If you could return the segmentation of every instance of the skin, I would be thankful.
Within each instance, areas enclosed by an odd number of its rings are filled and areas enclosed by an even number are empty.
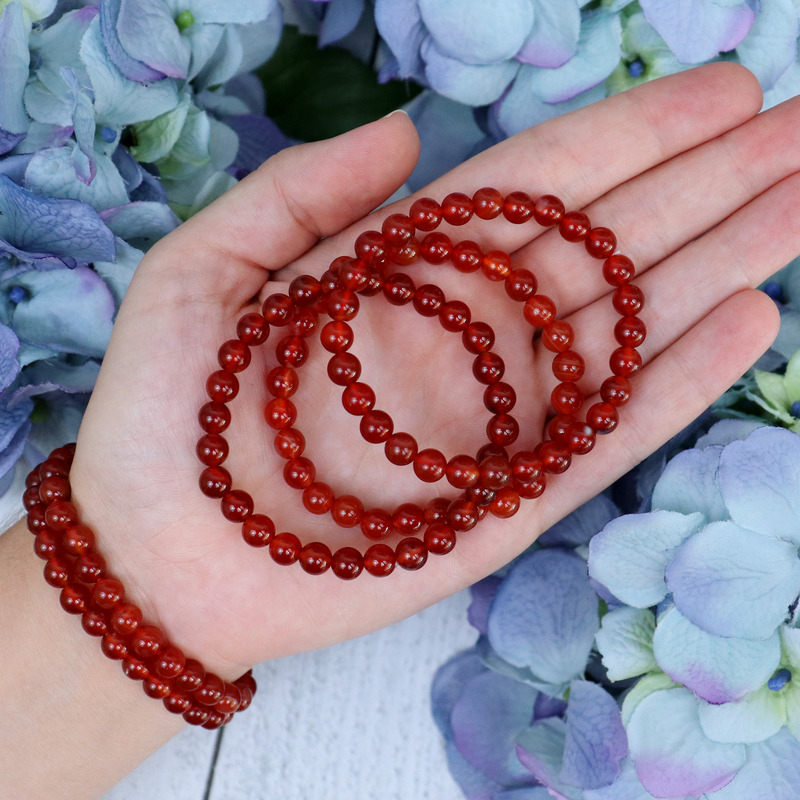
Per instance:
[[[800,253],[800,100],[791,100],[757,117],[763,98],[754,76],[738,65],[719,63],[664,78],[529,129],[470,160],[419,193],[440,200],[451,191],[473,192],[483,186],[561,196],[568,209],[584,209],[593,223],[614,229],[646,295],[644,363],[618,427],[509,521],[488,517],[445,558],[431,556],[423,570],[347,582],[274,565],[266,552],[251,550],[197,486],[200,467],[193,451],[200,432],[196,418],[220,343],[234,336],[236,320],[302,273],[319,275],[335,257],[349,253],[356,236],[393,212],[407,212],[414,196],[369,214],[407,179],[419,151],[411,120],[399,113],[336,138],[284,151],[155,246],[141,263],[119,313],[106,358],[82,426],[72,476],[74,501],[128,595],[175,644],[229,681],[260,661],[334,644],[393,623],[473,583],[516,556],[549,526],[603,489],[690,422],[751,365],[773,340],[780,324],[774,302],[752,288]],[[11,796],[82,799],[99,796],[179,730],[183,723],[141,693],[58,606],[55,592],[41,580],[41,563],[30,554],[30,534],[19,524],[0,539],[0,690],[6,699],[0,725],[0,773]],[[362,300],[353,350],[382,407],[423,446],[472,455],[485,441],[486,412],[462,344],[434,321],[376,298]],[[607,376],[616,319],[598,261],[538,225],[475,221],[460,229],[439,229],[511,253],[516,266],[530,268],[576,332],[576,347],[588,364],[581,386],[590,396]],[[315,338],[297,396],[298,420],[320,480],[359,496],[368,508],[455,494],[450,487],[421,485],[406,468],[389,465],[379,447],[362,441],[325,373],[326,355]],[[275,330],[243,375],[228,433],[231,454],[225,466],[278,528],[337,547],[366,544],[358,529],[344,530],[303,511],[299,492],[286,487],[263,415],[265,371],[275,365]],[[533,446],[540,438],[552,386],[551,353],[530,342],[531,330],[501,287],[451,269],[421,264],[407,268],[417,284],[435,282],[493,328],[519,401],[514,412],[522,431],[518,446]]]

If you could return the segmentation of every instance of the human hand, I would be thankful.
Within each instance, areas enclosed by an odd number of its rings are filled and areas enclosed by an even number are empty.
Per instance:
[[[789,261],[800,250],[798,152],[792,133],[800,128],[800,103],[792,100],[758,117],[762,97],[754,76],[733,64],[715,64],[653,82],[530,129],[470,160],[419,193],[440,200],[451,191],[471,193],[484,186],[560,196],[569,210],[584,209],[593,223],[615,230],[621,251],[633,258],[646,300],[644,362],[616,433],[605,438],[508,521],[488,516],[445,558],[432,556],[421,572],[396,571],[384,580],[365,574],[352,583],[282,568],[244,543],[238,531],[198,489],[197,416],[220,343],[235,336],[236,320],[303,273],[319,276],[336,256],[349,254],[360,231],[377,228],[388,213],[407,211],[416,195],[362,218],[401,185],[414,166],[418,145],[412,123],[398,114],[335,139],[284,151],[154,247],[143,261],[128,291],[81,431],[72,476],[73,496],[83,518],[98,533],[98,547],[144,613],[173,642],[223,676],[235,676],[258,661],[340,642],[392,623],[480,579],[517,555],[545,529],[608,485],[687,424],[751,365],[777,334],[778,316],[772,300],[751,288]],[[472,455],[485,441],[486,413],[462,343],[407,307],[392,308],[381,297],[362,299],[353,348],[382,408],[423,446]],[[576,346],[588,368],[580,384],[591,405],[607,370],[616,319],[598,261],[538,225],[475,221],[446,233],[510,252],[517,266],[530,268],[576,333]],[[298,420],[320,480],[382,509],[456,493],[450,486],[420,484],[412,473],[387,463],[381,447],[364,443],[325,373],[326,355],[315,338],[297,396]],[[278,528],[337,547],[367,545],[358,528],[344,530],[303,510],[299,492],[288,488],[262,412],[268,398],[262,375],[275,365],[275,331],[242,375],[227,437],[232,452],[224,465]],[[515,388],[521,435],[515,447],[531,447],[540,440],[554,380],[550,353],[530,344],[530,328],[500,286],[488,286],[481,277],[420,263],[406,269],[418,285],[434,281],[494,328],[507,379]]]

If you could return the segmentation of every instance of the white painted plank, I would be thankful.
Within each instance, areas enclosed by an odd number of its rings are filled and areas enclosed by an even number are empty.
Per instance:
[[[254,672],[260,686],[253,706],[226,729],[209,800],[343,800],[347,798],[377,798],[387,800],[463,800],[463,796],[451,778],[445,762],[443,742],[430,714],[429,691],[433,673],[449,656],[475,643],[476,631],[465,621],[469,593],[463,592],[391,627],[340,645],[259,665]]]

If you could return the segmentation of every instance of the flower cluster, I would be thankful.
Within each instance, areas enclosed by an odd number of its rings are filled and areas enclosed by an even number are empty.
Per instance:
[[[574,800],[636,800],[699,797],[716,800],[748,800],[762,796],[790,800],[800,784],[800,629],[797,625],[800,584],[800,435],[752,421],[724,420],[668,462],[647,500],[648,512],[621,515],[604,496],[596,498],[549,531],[501,577],[490,577],[476,586],[469,620],[482,632],[476,647],[442,667],[433,685],[434,714],[447,740],[451,770],[469,798],[544,798],[549,795]]]

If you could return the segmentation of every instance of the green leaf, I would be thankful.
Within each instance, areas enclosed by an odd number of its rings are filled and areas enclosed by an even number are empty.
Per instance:
[[[783,380],[784,388],[790,405],[794,402],[800,399],[800,351],[797,351],[788,362]]]
[[[256,71],[266,90],[268,115],[287,136],[307,141],[314,141],[335,136],[381,117],[409,101],[423,90],[413,83],[393,80],[379,85],[376,72],[347,51],[337,47],[317,48],[317,37],[301,35],[295,27],[286,26],[279,45],[270,60]]]
[[[131,147],[131,153],[137,161],[148,163],[153,162],[169,153],[181,133],[189,108],[189,102],[184,102],[173,109],[149,121],[138,123],[132,126],[136,144]]]
[[[791,405],[784,383],[783,377],[774,373],[766,372],[755,370],[755,377],[758,388],[764,398],[773,406],[787,413],[789,412]]]

